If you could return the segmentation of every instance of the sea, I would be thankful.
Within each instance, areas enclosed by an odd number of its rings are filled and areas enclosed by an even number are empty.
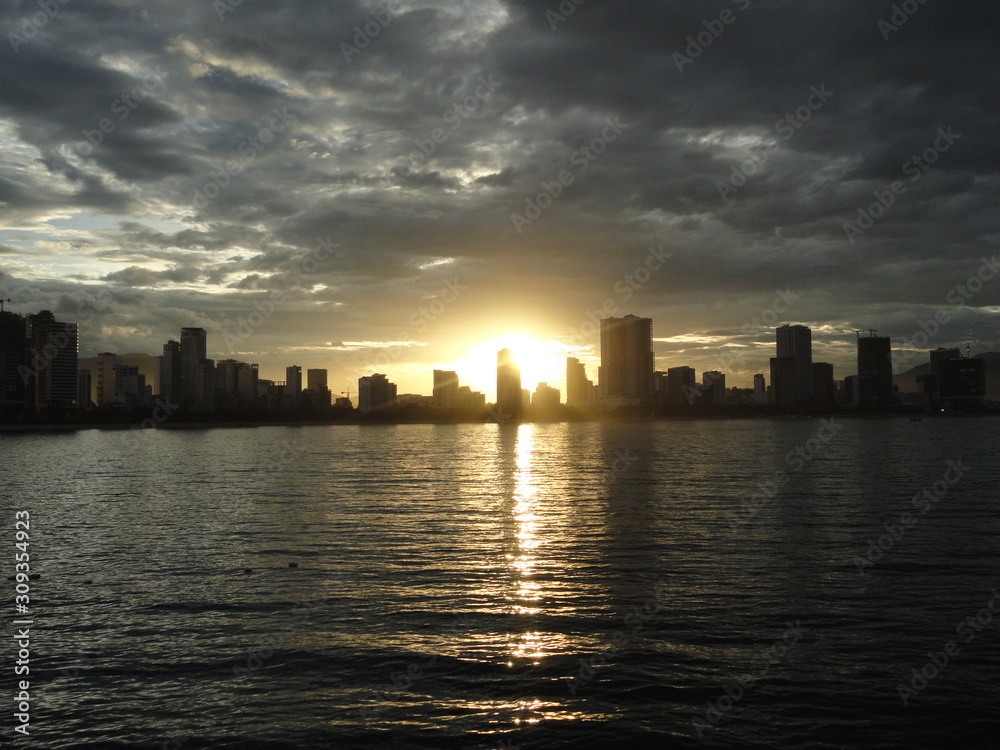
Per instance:
[[[524,750],[611,748],[997,748],[1000,741],[1000,419],[940,416],[919,420],[826,418],[528,424],[339,425],[0,433],[0,508],[5,576],[2,745],[36,749],[189,749],[452,748]],[[29,672],[15,677],[20,629],[29,620]],[[18,550],[29,550],[31,578],[25,585],[10,580]],[[16,585],[28,588],[26,613],[14,611]],[[17,548],[16,519],[28,520],[26,547]]]

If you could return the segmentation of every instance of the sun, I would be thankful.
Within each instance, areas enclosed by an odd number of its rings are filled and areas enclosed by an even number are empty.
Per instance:
[[[550,386],[565,390],[566,357],[574,354],[574,348],[553,340],[544,340],[529,334],[513,332],[491,338],[470,347],[463,358],[435,366],[439,369],[453,370],[457,372],[461,385],[467,385],[486,394],[488,400],[495,400],[497,352],[502,349],[509,349],[521,372],[522,387],[533,391],[539,382],[547,382]]]

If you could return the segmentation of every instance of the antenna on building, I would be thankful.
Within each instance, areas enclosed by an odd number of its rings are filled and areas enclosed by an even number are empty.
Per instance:
[[[3,299],[5,298],[0,298],[0,312],[4,312],[4,304],[5,302],[9,303],[13,301],[9,298]]]
[[[870,336],[874,337],[877,332],[877,329],[863,329],[866,330],[869,332]]]
[[[860,339],[860,333],[863,332],[864,329],[854,329],[854,333],[855,332],[858,339]]]

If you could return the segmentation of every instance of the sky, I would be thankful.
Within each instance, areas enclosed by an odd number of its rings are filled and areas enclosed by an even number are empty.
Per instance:
[[[355,390],[358,376],[384,371],[404,392],[431,393],[431,369],[456,369],[463,383],[494,397],[496,348],[510,343],[521,356],[527,387],[541,378],[563,388],[564,356],[579,356],[597,378],[597,320],[612,314],[652,317],[657,370],[681,365],[726,371],[728,386],[747,386],[774,354],[774,325],[803,323],[814,328],[814,360],[833,362],[837,379],[856,373],[856,330],[892,336],[898,372],[925,361],[927,348],[970,345],[973,353],[1000,349],[1000,269],[997,252],[1000,149],[1000,9],[990,1],[718,0],[711,2],[563,0],[393,0],[386,2],[287,0],[34,0],[0,5],[0,296],[22,315],[51,308],[60,320],[81,323],[81,357],[103,351],[156,353],[186,325],[207,328],[209,357],[260,363],[262,377],[283,380],[285,365],[329,369],[332,391]]]

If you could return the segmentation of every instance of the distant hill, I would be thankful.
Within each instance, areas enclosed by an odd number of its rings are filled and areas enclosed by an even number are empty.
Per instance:
[[[151,386],[154,394],[159,393],[159,357],[142,353],[118,355],[119,363],[127,365],[133,365],[139,367],[139,372],[145,376],[146,384]],[[97,375],[97,357],[80,358],[78,362],[78,368],[89,370],[91,374],[91,399],[96,399]]]
[[[1000,401],[1000,352],[988,352],[980,354],[974,354],[973,356],[982,358],[985,363],[986,399],[994,401]],[[917,376],[930,374],[929,354],[928,361],[909,370],[894,376],[893,381],[898,387],[900,392],[914,393],[918,391],[916,380]]]

